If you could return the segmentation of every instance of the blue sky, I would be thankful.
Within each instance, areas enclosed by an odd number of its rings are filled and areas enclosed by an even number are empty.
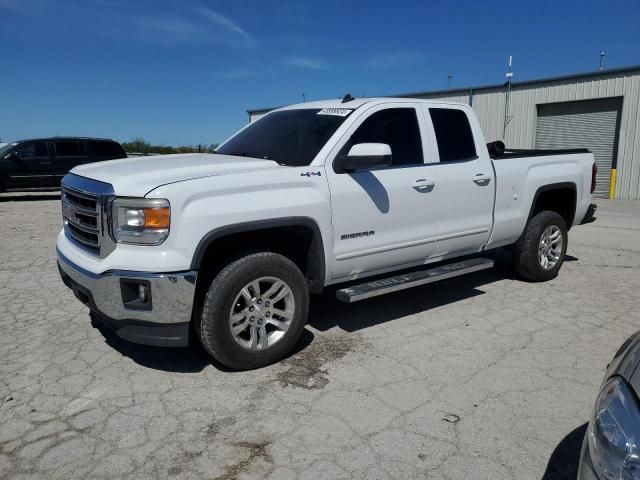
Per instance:
[[[598,69],[599,49],[607,48],[606,64],[609,68],[640,64],[640,1],[483,1],[396,1],[212,0],[0,0],[0,137],[4,140],[36,136],[59,135],[108,136],[123,142],[139,135],[155,143],[170,145],[220,142],[247,122],[246,109],[301,102],[302,91],[308,100],[338,97],[350,92],[355,96],[369,96],[447,88],[447,72],[453,73],[453,87],[503,82],[507,55],[514,56],[515,81]]]

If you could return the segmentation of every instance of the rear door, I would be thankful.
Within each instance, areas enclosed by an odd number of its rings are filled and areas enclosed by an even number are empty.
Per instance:
[[[448,106],[436,107],[423,105],[427,126],[431,130],[438,152],[438,162],[434,167],[437,172],[438,186],[436,190],[438,206],[437,222],[438,226],[438,240],[435,253],[439,256],[477,251],[488,242],[493,219],[493,206],[495,190],[495,179],[492,165],[486,149],[482,143],[483,137],[476,122],[472,124],[469,120],[469,115],[462,106]]]
[[[332,269],[334,279],[355,278],[387,269],[424,262],[432,253],[436,230],[435,170],[427,163],[431,158],[431,152],[418,104],[413,103],[390,102],[372,107],[362,113],[337,144],[328,158],[326,169],[331,196],[331,208],[333,231],[334,262]],[[346,154],[353,145],[368,142],[389,144],[392,151],[392,166],[348,173],[337,173],[333,168],[333,160],[337,155]]]
[[[80,140],[66,139],[54,140],[55,157],[53,163],[53,171],[55,178],[56,184],[59,185],[62,178],[74,167],[88,162],[88,156],[85,142]]]
[[[12,155],[8,158],[3,159],[4,169],[6,173],[5,180],[7,188],[26,188],[49,187],[54,186],[55,182],[52,173],[52,164],[48,142],[46,141],[29,141],[18,144],[14,151],[16,155]]]

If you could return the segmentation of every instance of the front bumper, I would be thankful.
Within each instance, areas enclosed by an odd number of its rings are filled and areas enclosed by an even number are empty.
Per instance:
[[[59,271],[63,281],[81,302],[88,306],[100,321],[115,332],[120,337],[131,342],[161,346],[187,346],[189,339],[190,323],[195,295],[197,272],[191,271],[172,273],[153,273],[116,270],[98,274],[94,274],[73,263],[58,250],[57,254]],[[124,297],[126,285],[146,284],[149,297],[147,304],[143,307],[134,305],[126,306]]]

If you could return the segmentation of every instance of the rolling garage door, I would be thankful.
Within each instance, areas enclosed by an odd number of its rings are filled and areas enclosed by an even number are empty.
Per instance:
[[[593,153],[598,167],[595,196],[608,198],[611,170],[617,154],[618,135],[622,97],[596,100],[547,104],[538,105],[538,116],[536,130],[536,149],[588,148]]]

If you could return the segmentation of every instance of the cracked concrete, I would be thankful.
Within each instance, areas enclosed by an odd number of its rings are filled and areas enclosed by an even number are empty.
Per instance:
[[[331,291],[312,300],[310,323],[295,353],[278,364],[258,371],[238,373],[219,370],[199,348],[169,350],[133,345],[92,327],[88,312],[58,278],[53,244],[61,222],[57,195],[0,195],[0,263],[0,478],[251,479],[389,479],[424,478],[447,479],[503,479],[568,478],[573,473],[584,423],[588,420],[604,368],[622,341],[640,327],[640,203],[602,201],[596,223],[571,230],[567,260],[558,278],[545,284],[529,284],[513,279],[506,252],[496,253],[496,269],[350,305],[339,304]]]

